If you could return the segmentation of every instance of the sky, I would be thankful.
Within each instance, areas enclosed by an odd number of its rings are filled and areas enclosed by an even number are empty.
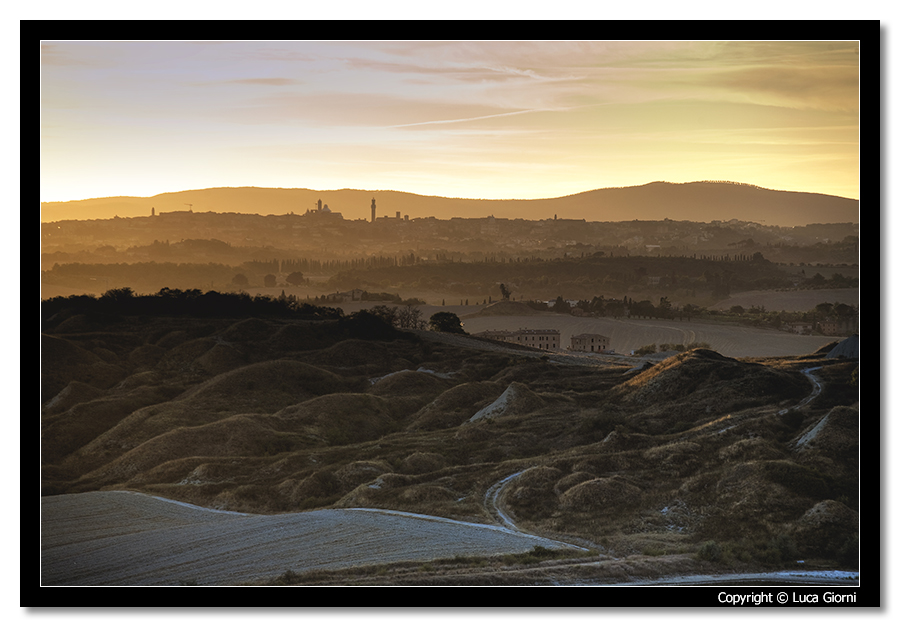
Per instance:
[[[728,180],[775,189],[859,197],[859,42],[637,41],[41,41],[41,202],[117,196],[139,196],[212,187],[253,187],[391,190],[438,196],[470,198],[552,198],[605,187],[624,187],[658,181]]]

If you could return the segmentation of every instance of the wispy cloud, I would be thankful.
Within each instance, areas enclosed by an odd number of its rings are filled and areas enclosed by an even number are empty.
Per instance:
[[[859,107],[859,77],[857,68],[845,66],[808,67],[754,67],[731,71],[718,76],[712,85],[768,105],[842,111],[857,111]]]
[[[301,84],[302,81],[290,78],[284,78],[271,77],[267,78],[254,78],[232,79],[224,82],[229,83],[254,85],[277,86],[284,86]]]
[[[443,121],[486,118],[519,113],[490,105],[473,102],[461,103],[436,99],[431,101],[397,95],[370,93],[296,93],[272,94],[245,100],[238,106],[222,109],[222,115],[232,121],[257,124],[304,123],[329,126],[336,129],[344,127],[400,127],[439,123]]]
[[[452,176],[487,186],[480,196],[510,196],[527,178],[530,189],[594,188],[602,181],[614,185],[682,176],[693,179],[725,178],[785,189],[792,176],[809,191],[858,186],[858,167],[859,49],[857,42],[674,41],[427,41],[41,42],[42,149],[56,158],[42,165],[42,178],[109,185],[109,177],[98,176],[127,158],[147,180],[161,181],[170,172],[163,165],[186,145],[195,146],[190,164],[208,163],[207,170],[238,172],[244,179],[221,184],[249,184],[276,171],[286,177],[283,186],[317,187],[303,172],[352,186],[389,177],[394,187],[402,187],[404,172],[415,172],[414,185],[429,180],[427,166],[438,163],[445,185]],[[825,178],[814,166],[813,152],[818,145],[845,156],[846,174],[833,167]],[[246,162],[247,145],[278,145],[277,154],[256,149],[252,165]],[[284,168],[285,154],[299,154],[310,160]],[[328,155],[332,176],[309,155]],[[147,145],[154,145],[156,159],[144,162]],[[441,190],[413,187],[409,191],[440,194]],[[354,168],[339,168],[342,158]],[[471,164],[487,164],[480,173]],[[817,179],[824,188],[809,189]],[[740,160],[741,151],[755,156]]]

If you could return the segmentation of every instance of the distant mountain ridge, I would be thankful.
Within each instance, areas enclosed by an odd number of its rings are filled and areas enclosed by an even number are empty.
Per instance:
[[[166,193],[150,197],[114,197],[62,202],[41,203],[41,221],[106,219],[145,216],[162,212],[183,211],[269,215],[300,214],[316,207],[319,200],[347,220],[370,219],[372,198],[375,198],[377,216],[407,215],[411,218],[435,217],[440,219],[488,217],[535,220],[559,218],[604,222],[639,220],[671,220],[704,222],[738,220],[790,227],[818,223],[859,223],[859,200],[823,194],[773,190],[740,183],[705,181],[688,183],[654,182],[639,186],[598,189],[556,198],[528,200],[497,200],[450,198],[380,190],[321,190],[253,187],[217,188]]]

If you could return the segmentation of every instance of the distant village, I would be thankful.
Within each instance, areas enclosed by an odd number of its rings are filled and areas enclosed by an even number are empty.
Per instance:
[[[846,248],[847,262],[858,259],[858,224],[816,224],[791,228],[734,220],[705,223],[665,220],[650,221],[600,222],[552,217],[541,220],[498,218],[459,218],[411,217],[398,211],[383,210],[371,199],[369,219],[345,220],[341,213],[320,198],[314,207],[282,215],[196,212],[192,206],[182,211],[158,211],[150,206],[145,217],[41,223],[42,252],[81,250],[103,244],[119,250],[130,248],[132,261],[139,261],[151,253],[140,248],[155,240],[177,245],[179,241],[194,239],[218,240],[234,247],[267,247],[280,250],[313,251],[324,258],[337,258],[367,254],[387,254],[402,251],[419,251],[423,259],[457,256],[460,261],[499,255],[511,257],[553,250],[561,255],[576,256],[590,254],[623,255],[663,255],[695,253],[735,257],[765,249],[767,258],[777,260],[778,254],[789,257],[793,248],[800,246],[827,245]]]
[[[339,280],[333,278],[338,272],[396,268],[392,280],[405,281],[408,296],[417,290],[482,298],[494,288],[487,276],[468,276],[462,267],[440,273],[428,267],[473,262],[517,264],[493,280],[519,280],[519,298],[546,298],[548,291],[584,298],[606,293],[620,294],[635,290],[666,295],[678,290],[715,288],[717,269],[708,278],[674,279],[674,258],[692,258],[709,262],[751,262],[757,258],[797,269],[789,274],[794,289],[819,277],[815,265],[858,267],[859,252],[858,224],[815,224],[791,228],[734,220],[705,223],[671,220],[600,222],[552,217],[541,220],[497,218],[455,218],[415,217],[379,206],[377,196],[368,199],[368,219],[348,220],[322,197],[311,206],[281,215],[199,211],[192,205],[177,211],[158,211],[151,205],[144,217],[57,221],[41,224],[41,268],[45,273],[61,268],[52,279],[61,285],[137,285],[122,267],[145,264],[140,277],[150,290],[156,284],[172,286],[201,285],[212,290],[224,285],[297,286],[289,277],[301,273],[303,284],[331,289],[315,299],[334,304],[372,299],[366,290],[380,284],[352,274]],[[858,331],[857,314],[775,322],[774,327],[797,334],[845,335]],[[641,267],[624,269],[607,263],[605,271],[579,284],[580,276],[564,276],[548,262],[605,260],[611,262],[629,257],[642,257]],[[494,338],[538,348],[560,349],[559,331],[522,329]],[[610,350],[608,337],[573,337],[568,350],[600,353]],[[152,277],[146,264],[190,264],[193,275]],[[585,301],[569,300],[565,312],[577,316],[610,315],[592,310]],[[858,270],[832,275],[828,287],[855,287]],[[623,301],[621,315],[643,315]],[[248,275],[237,285],[234,268]],[[690,302],[697,296],[683,293],[679,300]],[[760,281],[755,289],[772,288]],[[848,284],[835,282],[840,275]]]

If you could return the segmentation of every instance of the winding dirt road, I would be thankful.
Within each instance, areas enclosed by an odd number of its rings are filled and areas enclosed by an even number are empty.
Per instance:
[[[814,374],[814,371],[820,370],[821,366],[816,367],[811,367],[802,370],[802,373],[809,379],[813,386],[813,391],[798,404],[790,408],[784,409],[778,412],[780,416],[792,410],[797,410],[808,404],[818,396],[821,394],[824,388],[824,383]]]
[[[502,479],[493,485],[486,491],[484,500],[486,509],[495,519],[501,525],[512,530],[518,530],[511,516],[500,508],[500,499],[502,495],[503,488],[505,488],[509,481],[521,475],[525,471],[523,470]]]
[[[504,478],[494,484],[486,491],[484,500],[485,508],[498,523],[505,528],[518,533],[528,534],[528,532],[519,528],[515,523],[511,515],[502,508],[504,490],[508,487],[510,481],[516,478],[529,469],[525,469]],[[537,536],[530,536],[549,542],[554,542],[567,548],[572,548],[586,551],[590,550],[587,545],[593,546],[592,543],[579,539],[580,544],[574,544],[546,538],[540,538]]]

